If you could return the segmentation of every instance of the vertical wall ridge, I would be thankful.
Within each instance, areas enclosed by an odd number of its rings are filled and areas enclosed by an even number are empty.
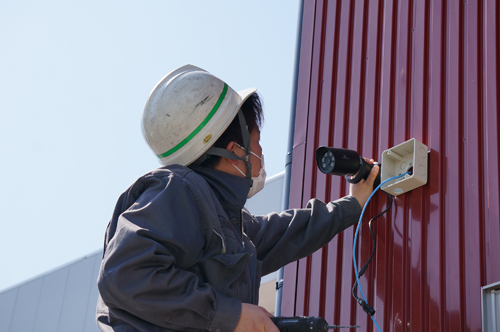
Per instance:
[[[495,58],[496,66],[496,105],[498,110],[500,107],[500,5],[497,0],[496,5],[495,25],[496,27],[496,54]],[[500,165],[500,144],[497,144],[497,165]],[[500,116],[497,116],[497,132],[500,132]],[[500,177],[499,175],[497,184],[497,188],[500,188]]]
[[[340,321],[341,315],[340,311],[342,306],[342,299],[339,295],[336,299],[336,306],[335,306],[333,315],[334,321]],[[343,237],[338,238],[338,244],[337,249],[338,247],[337,256],[337,267],[342,266],[343,264],[343,256],[342,252],[343,244]],[[341,294],[342,282],[343,276],[344,276],[340,268],[336,272],[337,277],[336,280],[336,294]]]
[[[405,126],[404,131],[405,135],[404,139],[408,140],[411,126],[412,94],[413,95],[412,91],[413,65],[413,52],[414,47],[413,42],[413,33],[415,28],[413,19],[414,11],[414,1],[410,0],[408,4],[409,11],[408,12],[408,21],[407,50],[406,54],[407,58],[406,66],[407,79],[405,101]]]
[[[330,92],[332,96],[330,109],[331,117],[333,121],[330,126],[335,126],[335,117],[334,115],[335,111],[334,106],[337,102],[337,93],[338,73],[339,51],[339,43],[340,29],[341,17],[342,1],[338,1],[336,5],[335,25],[334,34],[334,41],[333,45],[334,49],[334,59],[332,71],[332,88]],[[333,146],[333,136],[331,131],[328,131],[328,146]]]
[[[464,2],[460,1],[459,6],[459,52],[458,56],[459,68],[459,80],[458,84],[459,92],[459,110],[458,114],[459,124],[459,138],[461,139],[459,153],[459,160],[466,160],[465,157],[466,142],[468,138],[465,132],[465,123],[464,121],[466,108],[465,105],[465,86],[466,82],[465,77],[465,56],[466,52],[465,43],[466,33],[465,35],[466,14]],[[461,212],[459,215],[459,247],[460,253],[459,257],[460,281],[460,296],[461,300],[460,305],[461,317],[461,327],[467,326],[467,293],[466,284],[467,280],[466,259],[466,252],[464,244],[466,244],[465,227],[465,218],[466,210],[464,197],[465,193],[465,181],[460,181],[459,188],[459,208]],[[464,164],[459,165],[459,179],[466,179],[466,175],[464,169]]]
[[[397,65],[397,46],[398,36],[399,6],[398,8],[399,1],[394,1],[393,5],[392,22],[391,52],[390,87],[389,113],[388,122],[388,128],[394,128],[395,126],[396,97],[396,86],[398,74]],[[392,131],[388,138],[388,145],[393,147],[394,143],[394,131]]]
[[[497,0],[495,3],[496,7],[495,14],[495,18],[496,44],[495,43],[496,52],[494,58],[496,69],[496,89],[495,100],[496,110],[500,109],[500,5]],[[499,139],[500,125],[500,117],[497,111],[496,118],[496,131],[497,135],[496,146],[496,155],[497,159],[496,164],[500,166],[500,144],[498,144]],[[499,190],[500,186],[500,176],[498,174],[496,184],[496,196],[497,200],[493,203],[498,205],[496,207],[500,206],[500,194]],[[497,242],[495,246],[491,245],[490,247],[496,248],[500,248],[500,227],[497,228],[498,233],[492,236],[492,237],[497,239]],[[493,266],[494,271],[491,273],[496,272],[496,276],[500,275],[500,266],[496,265],[498,266]],[[495,279],[489,279],[487,283],[492,283]],[[495,255],[493,253],[488,257],[492,257]],[[495,222],[497,220],[492,220],[491,223]],[[498,252],[499,251],[493,250],[493,252]],[[493,146],[496,143],[492,143]]]
[[[378,149],[380,140],[379,137],[380,119],[381,87],[381,78],[382,56],[383,31],[384,13],[384,7],[385,1],[380,0],[378,4],[377,27],[376,57],[376,61],[375,80],[376,83],[374,89],[374,102],[373,106],[374,118],[374,128],[375,132],[372,147],[372,151],[376,152],[375,156],[378,155],[379,149]],[[367,57],[366,51],[363,58]],[[368,17],[366,19],[368,22]],[[368,42],[366,39],[366,43]]]
[[[421,270],[420,287],[423,291],[422,300],[420,304],[420,312],[421,326],[423,330],[429,330],[430,326],[430,321],[428,311],[431,296],[430,293],[430,287],[426,287],[430,283],[429,278],[427,255],[428,255],[428,224],[422,220],[427,217],[430,206],[430,191],[428,186],[421,188],[420,198],[423,203],[422,209],[421,234],[421,245],[422,249],[421,256]],[[424,59],[423,84],[422,89],[423,93],[422,112],[422,138],[428,146],[429,142],[428,128],[430,92],[429,87],[431,86],[430,81],[430,38],[431,21],[430,16],[430,3],[425,2],[424,14],[425,18],[424,33]]]
[[[321,274],[320,285],[319,305],[319,309],[318,314],[319,312],[320,317],[325,317],[325,313],[326,291],[326,285],[328,281],[327,279],[328,277],[327,273],[323,273]],[[321,261],[322,271],[327,271],[328,265],[328,244],[327,246],[322,248],[321,251]]]
[[[500,160],[499,138],[500,122],[499,114],[489,112],[490,109],[499,110],[500,86],[500,22],[500,4],[496,1],[488,1],[484,7],[484,14],[485,20],[483,31],[486,48],[485,54],[484,81],[485,96],[484,100],[485,120],[485,137],[486,153],[485,177],[491,177],[490,181],[487,182],[485,196],[485,233],[487,233],[485,247],[487,257],[494,257],[500,250],[500,224],[496,222],[495,217],[499,215],[500,195],[499,191],[500,183],[500,177],[493,177],[492,175],[498,167]],[[488,284],[492,283],[492,277],[500,274],[500,266],[491,265],[486,266],[486,279],[484,283]],[[486,47],[492,44],[497,47]]]
[[[364,0],[363,11],[362,33],[361,40],[361,61],[360,65],[361,69],[360,72],[359,91],[365,91],[366,81],[366,60],[367,38],[368,12],[368,7],[367,3],[369,0]],[[358,121],[358,132],[363,132],[364,124],[364,120],[365,94],[360,92],[359,97],[359,117],[360,121]],[[362,140],[358,140],[357,145],[357,150],[361,153],[363,152],[362,147]]]
[[[440,243],[439,247],[440,285],[440,299],[441,303],[439,307],[440,317],[440,331],[447,331],[446,318],[447,308],[448,306],[446,292],[448,285],[446,275],[446,259],[447,255],[446,236],[447,231],[445,222],[446,218],[446,194],[446,176],[439,176],[439,202],[441,207],[439,217],[443,222],[440,222]],[[446,56],[448,52],[448,40],[447,36],[448,18],[448,10],[447,1],[442,1],[441,33],[440,74],[440,103],[440,122],[439,145],[439,153],[444,154],[446,150],[445,135],[447,131],[446,120],[447,98],[445,97],[448,90],[447,70],[446,69]],[[445,162],[440,157],[440,166],[439,175],[445,174],[447,170]],[[437,153],[435,154],[430,154],[430,157],[434,156],[438,157]],[[429,160],[429,167],[433,164]]]
[[[477,102],[478,114],[477,127],[478,139],[478,144],[477,148],[478,152],[479,169],[478,176],[479,226],[479,236],[478,241],[480,248],[479,258],[480,280],[481,285],[484,285],[486,280],[486,266],[485,262],[487,241],[485,231],[485,218],[487,206],[485,199],[486,184],[485,180],[486,166],[486,151],[487,147],[485,143],[485,137],[486,133],[484,121],[484,81],[485,77],[484,72],[484,37],[483,33],[484,23],[484,15],[483,2],[478,0],[477,35],[477,41],[478,45],[477,50],[477,72],[478,94]]]
[[[328,13],[328,0],[323,3],[322,10],[324,14],[322,18],[321,31],[321,47],[320,68],[321,74],[317,76],[322,78],[318,84],[318,90],[318,94],[317,105],[318,111],[316,128],[320,128],[320,124],[324,114],[329,112],[329,107],[325,107],[328,111],[324,110],[323,109],[322,97],[324,89],[324,80],[323,75],[324,69],[326,36]],[[319,282],[319,291],[318,308],[320,315],[324,316],[325,306],[326,273],[322,273]],[[322,248],[318,254],[322,255],[320,261],[321,271],[327,271],[325,259],[327,263],[328,256],[328,252],[327,248]],[[315,137],[315,147],[319,146],[320,131],[317,129]],[[313,167],[314,175],[317,171],[317,167]],[[313,165],[315,163],[313,157]],[[315,190],[316,192],[316,185]]]
[[[390,44],[389,80],[388,107],[388,117],[384,120],[388,123],[386,128],[394,128],[396,125],[396,105],[397,85],[400,74],[397,65],[398,54],[399,28],[400,13],[399,1],[392,1],[392,12],[386,17],[390,18],[390,40],[380,40],[380,43],[387,42]],[[397,324],[395,316],[398,316],[398,303],[397,299],[401,297],[396,297],[394,293],[398,287],[393,287],[395,283],[400,283],[401,279],[394,273],[397,262],[395,262],[395,243],[396,209],[396,204],[394,204],[394,209],[389,212],[391,217],[389,223],[392,227],[388,227],[385,234],[388,244],[384,260],[392,273],[385,273],[387,276],[387,289],[389,293],[384,303],[387,303],[386,312],[386,316],[383,321],[387,326],[391,321],[393,326]],[[395,130],[388,130],[386,146],[393,146],[395,139]],[[382,80],[376,82],[376,90],[382,84]],[[385,21],[385,17],[381,11],[379,19]],[[390,1],[386,1],[383,5],[389,6]],[[378,94],[382,94],[382,88]]]
[[[350,101],[352,66],[352,52],[353,34],[354,18],[355,1],[351,1],[349,4],[348,31],[347,57],[346,72],[345,84],[344,109],[344,128],[349,128],[350,113],[351,107]],[[342,147],[346,147],[348,140],[348,131],[345,131],[343,136]]]
[[[366,89],[373,90],[373,124],[367,123],[366,127],[372,126],[373,134],[371,138],[371,148],[369,152],[364,155],[371,156],[377,161],[381,161],[377,157],[379,154],[379,148],[380,141],[379,137],[380,119],[381,88],[382,82],[381,78],[383,31],[385,1],[379,0],[378,5],[373,8],[377,10],[376,32],[375,57],[375,62],[376,66],[374,76],[374,87],[370,86],[366,86],[366,79],[364,85],[360,88],[362,92],[360,95],[364,97]],[[388,289],[389,285],[383,280],[379,280],[380,271],[376,269],[378,259],[377,254],[373,256],[372,264],[372,268],[368,269],[368,275],[371,281],[369,284],[370,290],[370,302],[375,303],[376,293],[382,283],[382,289]],[[368,46],[368,39],[369,1],[365,3],[364,21],[365,19],[365,29],[363,32],[364,49],[362,55],[363,62],[366,64]],[[382,205],[375,196],[371,206],[370,213],[373,213],[374,207],[379,207]],[[383,310],[382,322],[385,323],[387,318],[387,314],[391,310]],[[364,137],[358,141],[359,150],[361,151],[363,143],[367,143]],[[363,98],[363,113],[360,118],[365,119],[365,101]],[[359,128],[359,131],[364,133],[366,131],[365,126]],[[362,73],[366,72],[366,66],[363,66]],[[380,243],[380,238],[376,232],[377,241]],[[369,329],[373,325],[369,320]],[[366,112],[368,112],[372,109],[367,107]],[[373,250],[373,245],[370,245],[370,250]],[[375,230],[379,228],[374,225]],[[364,314],[361,310],[359,314]]]

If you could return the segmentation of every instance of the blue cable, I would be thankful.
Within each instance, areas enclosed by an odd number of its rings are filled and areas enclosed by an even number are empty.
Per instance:
[[[398,176],[387,179],[377,186],[371,194],[365,204],[362,210],[356,230],[353,245],[353,260],[356,278],[356,282],[359,290],[365,303],[367,302],[366,298],[362,290],[361,284],[360,284],[357,266],[356,257],[356,243],[360,228],[363,216],[367,206],[371,199],[374,195],[384,184],[388,182],[402,177],[411,172],[407,172]],[[378,330],[378,331],[382,332],[377,322],[373,316],[370,316]]]

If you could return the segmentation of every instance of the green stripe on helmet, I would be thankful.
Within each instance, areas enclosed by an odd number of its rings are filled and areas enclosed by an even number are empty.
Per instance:
[[[227,84],[225,82],[224,87],[222,92],[213,108],[207,116],[194,131],[178,144],[174,147],[164,153],[157,155],[159,158],[163,158],[169,156],[177,151],[185,145],[195,136],[199,133],[210,120],[217,111],[222,103],[226,95],[228,88]]]

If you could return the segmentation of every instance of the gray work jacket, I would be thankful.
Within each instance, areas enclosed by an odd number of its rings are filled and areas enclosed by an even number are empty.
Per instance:
[[[241,311],[241,303],[257,303],[261,276],[275,271],[288,263],[308,255],[325,245],[338,233],[357,222],[362,209],[356,199],[350,196],[326,204],[313,198],[304,209],[293,209],[264,216],[252,216],[244,207],[251,180],[208,168],[171,165],[153,171],[138,179],[118,200],[114,213],[106,231],[104,253],[98,278],[99,298],[97,308],[97,324],[102,331],[195,331],[232,332],[237,325]]]

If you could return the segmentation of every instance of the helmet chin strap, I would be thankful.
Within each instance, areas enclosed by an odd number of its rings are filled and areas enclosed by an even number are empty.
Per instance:
[[[239,123],[240,125],[243,143],[243,145],[246,155],[242,157],[237,156],[235,153],[226,149],[212,146],[199,158],[192,164],[198,164],[198,165],[205,161],[209,155],[215,155],[233,160],[242,160],[245,162],[247,170],[246,177],[247,179],[251,179],[251,174],[250,151],[250,136],[246,122],[243,114],[240,107],[240,109],[238,112]]]

